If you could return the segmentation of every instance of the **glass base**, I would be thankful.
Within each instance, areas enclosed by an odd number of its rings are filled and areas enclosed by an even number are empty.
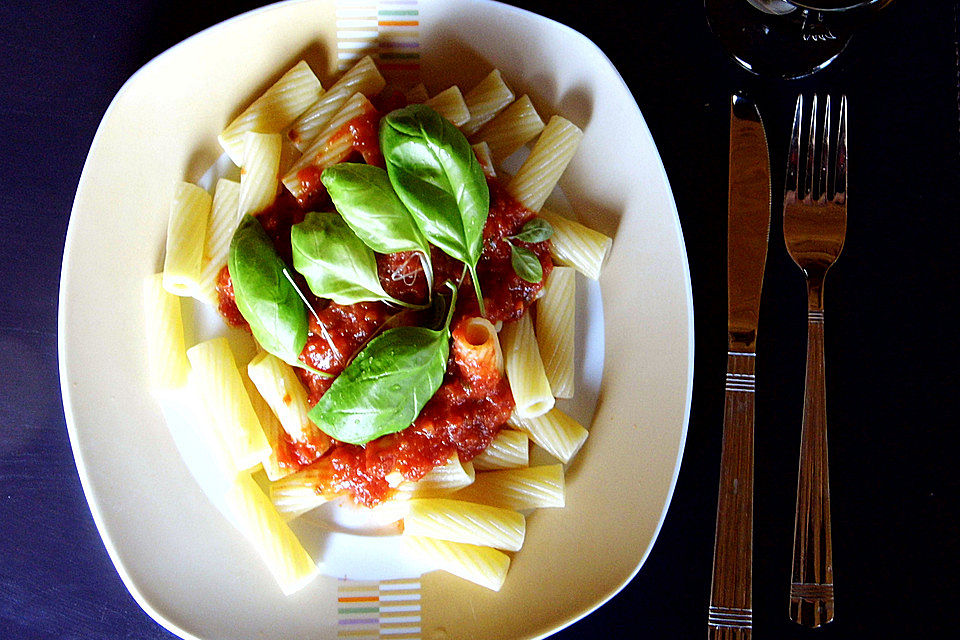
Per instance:
[[[705,0],[706,17],[710,27],[727,53],[744,69],[762,76],[790,79],[803,77],[819,71],[828,65],[843,51],[850,39],[851,31],[848,21],[817,11],[802,9],[787,10],[783,1],[757,0]]]

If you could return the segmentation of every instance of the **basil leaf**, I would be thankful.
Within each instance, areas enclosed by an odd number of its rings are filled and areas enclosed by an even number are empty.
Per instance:
[[[364,444],[374,439],[409,427],[441,385],[449,357],[450,323],[456,296],[455,291],[444,326],[439,330],[408,326],[391,329],[371,340],[332,384],[309,413],[309,417],[326,433],[337,440],[353,444]]]
[[[472,277],[482,315],[484,310],[476,268],[482,249],[482,233],[489,211],[489,189],[481,166],[463,134],[434,110],[424,105],[416,104],[389,113],[381,122],[380,142],[391,184],[400,199],[412,215],[421,232],[433,244],[452,257],[465,263]]]
[[[534,252],[527,248],[516,246],[511,243],[511,263],[514,270],[519,277],[528,282],[533,283],[539,283],[543,277],[543,271],[542,266],[538,257]]]
[[[298,359],[307,341],[308,325],[306,309],[295,288],[284,273],[286,266],[276,252],[272,242],[258,221],[250,215],[245,215],[231,241],[228,257],[228,268],[232,279],[237,307],[244,318],[249,324],[254,337],[265,350],[292,365],[305,367]]]
[[[554,230],[548,221],[543,218],[538,217],[534,217],[525,224],[519,233],[508,238],[512,240],[516,240],[528,243],[537,243],[545,241],[553,235]]]
[[[369,248],[380,253],[393,253],[403,251],[417,251],[429,254],[429,244],[415,223],[413,218],[393,189],[386,171],[373,165],[354,163],[339,163],[324,170],[321,179],[339,213],[350,228]]]
[[[386,301],[405,306],[412,306],[395,299],[385,292],[379,280],[374,252],[364,244],[337,213],[310,212],[303,221],[291,228],[291,239],[294,268],[304,276],[312,292],[318,297],[331,299],[338,304],[348,305],[364,301]]]

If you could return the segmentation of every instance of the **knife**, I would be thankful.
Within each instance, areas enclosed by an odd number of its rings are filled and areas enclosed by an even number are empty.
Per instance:
[[[728,215],[728,348],[721,464],[711,596],[708,612],[708,639],[750,639],[752,627],[752,560],[755,375],[756,340],[762,283],[768,245],[771,209],[771,192],[769,152],[762,122],[755,103],[736,94],[731,97],[730,124]]]

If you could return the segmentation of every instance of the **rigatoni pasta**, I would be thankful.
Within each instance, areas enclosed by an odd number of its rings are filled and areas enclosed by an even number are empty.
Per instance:
[[[524,431],[503,428],[486,449],[472,461],[475,471],[485,471],[526,467],[529,463],[529,452],[530,440]]]
[[[547,413],[536,417],[525,418],[516,414],[511,417],[510,421],[511,425],[526,432],[535,443],[559,460],[565,463],[569,462],[578,451],[588,437],[588,431],[575,420],[559,409],[554,408]]]
[[[511,559],[505,553],[489,547],[447,541],[426,537],[409,535],[404,537],[411,549],[437,564],[438,568],[452,574],[494,591],[500,590],[506,578]]]
[[[475,479],[474,465],[470,462],[461,462],[457,454],[453,453],[445,465],[436,467],[416,482],[403,481],[401,473],[395,472],[394,480],[398,491],[412,498],[425,498],[446,496],[473,483]],[[392,480],[389,474],[388,482]]]
[[[281,133],[299,116],[320,98],[323,92],[321,84],[305,61],[300,61],[259,97],[224,129],[219,138],[220,144],[238,167],[244,165],[244,136],[247,132],[272,133]]]
[[[519,202],[532,211],[539,211],[559,180],[573,156],[583,136],[582,131],[574,124],[559,116],[553,116],[543,130],[533,147],[530,154],[507,185],[507,189]]]
[[[511,103],[514,98],[514,93],[505,83],[499,70],[494,70],[483,79],[463,97],[470,114],[470,119],[461,127],[464,134],[468,136],[474,133]]]
[[[546,126],[527,94],[518,99],[496,69],[465,95],[455,85],[430,99],[422,84],[405,90],[406,101],[425,104],[392,115],[377,110],[405,97],[397,91],[380,94],[386,83],[368,56],[324,92],[307,65],[299,63],[226,128],[220,140],[241,170],[240,184],[221,179],[201,228],[199,271],[178,291],[214,305],[229,323],[252,328],[261,350],[240,369],[224,337],[202,342],[185,351],[179,301],[160,287],[181,270],[173,267],[144,285],[151,339],[161,350],[151,369],[157,389],[186,384],[198,401],[201,426],[214,456],[221,458],[233,485],[228,500],[232,517],[264,557],[285,593],[301,587],[316,568],[285,523],[330,502],[352,501],[369,509],[373,522],[396,522],[413,549],[427,550],[436,566],[496,591],[502,586],[511,558],[502,552],[521,549],[527,525],[520,511],[564,505],[563,464],[529,467],[531,441],[563,463],[569,462],[586,440],[587,430],[553,404],[572,395],[575,269],[596,278],[610,241],[548,211],[536,215],[572,157],[583,132],[572,123],[554,115]],[[536,138],[528,158],[509,182],[501,183],[495,167]],[[181,185],[174,206],[188,210],[207,193],[192,185]],[[279,176],[284,135],[303,155]],[[464,224],[450,232],[441,218],[459,208]],[[197,239],[171,222],[173,244]],[[339,415],[355,420],[355,432],[338,425]],[[443,157],[443,176],[431,174],[435,159]],[[229,242],[242,217],[241,241]],[[377,299],[343,292],[367,289]],[[385,427],[382,415],[402,416]],[[249,475],[264,478],[265,492]],[[340,224],[349,207],[352,224]],[[443,216],[432,209],[446,201]]]
[[[569,267],[555,267],[547,278],[542,297],[537,301],[536,332],[546,375],[551,387],[553,395],[558,398],[571,398],[574,394],[574,347],[576,276],[575,270]]]
[[[236,525],[258,552],[284,593],[288,595],[297,591],[314,578],[317,572],[317,565],[254,480],[248,474],[239,476],[226,495],[226,501],[230,513]]]
[[[318,429],[308,416],[309,408],[305,389],[290,366],[266,351],[262,351],[253,358],[247,367],[247,372],[266,402],[270,407],[292,442],[307,444],[321,453],[330,447],[331,441],[329,437]]]
[[[217,306],[216,282],[220,271],[226,263],[230,241],[237,227],[240,215],[240,184],[236,181],[220,178],[216,185],[206,231],[204,248],[197,288],[193,293],[194,297],[212,306]]]
[[[559,464],[495,471],[479,474],[475,482],[456,492],[453,498],[516,511],[553,507],[563,507],[565,503],[563,466]]]
[[[540,216],[550,223],[554,231],[551,247],[551,254],[560,263],[571,266],[590,279],[597,280],[611,248],[613,240],[602,233],[589,228],[575,221],[545,209],[540,211]]]
[[[423,536],[444,540],[491,547],[515,552],[521,548],[525,533],[525,518],[520,514],[511,510],[443,498],[410,500],[409,512],[404,519],[404,535]]]
[[[468,122],[471,115],[463,96],[459,88],[455,86],[452,86],[447,89],[430,98],[422,103],[431,107],[456,126],[461,126]]]
[[[495,166],[499,166],[503,161],[523,146],[538,136],[545,129],[545,124],[534,107],[528,95],[523,95],[471,136],[472,141],[482,141],[488,144]]]
[[[543,365],[531,320],[528,313],[515,322],[505,326],[501,333],[506,374],[509,381],[516,405],[516,412],[518,416],[525,418],[537,417],[546,413],[552,409],[555,401]]]
[[[310,146],[348,99],[358,93],[371,97],[384,89],[385,81],[370,57],[366,55],[349,70],[322,96],[303,113],[289,129],[287,136],[297,149],[303,152]]]
[[[180,296],[190,296],[199,286],[199,282],[207,221],[212,204],[212,198],[204,189],[187,182],[181,182],[176,187],[169,214],[162,282],[165,289],[171,293]]]
[[[266,209],[275,199],[277,193],[282,140],[280,134],[266,134],[249,132],[244,135],[244,157],[241,173],[239,201],[239,213],[241,217],[248,214],[253,215]]]
[[[353,140],[348,136],[335,136],[343,127],[356,118],[375,112],[373,105],[362,93],[356,93],[345,101],[313,143],[304,151],[301,157],[283,177],[282,182],[294,196],[301,197],[307,194],[311,186],[300,172],[312,167],[318,178],[323,169],[342,160],[352,148]]]
[[[239,469],[254,469],[270,452],[270,446],[244,386],[233,355],[226,338],[222,337],[200,343],[188,349],[187,354],[199,392],[203,394],[204,400],[230,450],[233,459]]]

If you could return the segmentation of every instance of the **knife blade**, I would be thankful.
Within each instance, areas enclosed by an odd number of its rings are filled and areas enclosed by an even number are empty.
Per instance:
[[[711,597],[708,612],[708,639],[749,639],[752,631],[753,436],[754,428],[756,342],[760,301],[770,228],[771,192],[769,151],[762,121],[756,105],[745,97],[733,95],[730,107],[729,188],[728,195],[728,347],[723,434]]]

